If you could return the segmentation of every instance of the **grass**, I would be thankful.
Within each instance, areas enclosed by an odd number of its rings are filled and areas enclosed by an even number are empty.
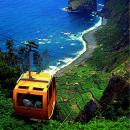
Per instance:
[[[65,114],[64,112],[65,115],[72,111],[71,115],[75,118],[75,116],[79,113],[80,109],[83,109],[84,105],[92,98],[90,92],[88,91],[92,91],[95,97],[98,99],[102,96],[103,91],[108,82],[110,75],[110,73],[99,71],[93,70],[93,69],[89,64],[85,64],[85,66],[79,66],[73,69],[72,71],[57,79],[57,95],[58,104],[61,110],[65,109],[69,109],[68,110]]]
[[[1,96],[0,105],[0,130],[13,130],[11,129],[18,130],[24,130],[22,129],[29,130],[55,130],[59,128],[61,130],[96,130],[125,130],[129,128],[130,126],[129,124],[130,120],[126,117],[122,117],[120,118],[116,121],[112,121],[103,119],[99,119],[95,118],[88,123],[86,124],[82,124],[78,122],[77,123],[69,122],[67,121],[62,123],[62,122],[57,121],[53,120],[41,122],[37,122],[26,120],[21,118],[17,118],[14,116],[14,112],[13,108],[12,99],[10,98],[7,99],[4,94],[0,92],[0,98]]]
[[[19,129],[20,130],[24,129],[29,130],[35,130],[33,129],[39,130],[43,129],[47,130],[48,129],[53,130],[57,129],[61,126],[60,130],[74,130],[72,129],[79,130],[87,130],[85,129],[92,130],[110,130],[108,129],[117,130],[125,130],[129,127],[129,122],[130,120],[126,117],[122,117],[117,120],[118,121],[113,121],[102,119],[95,118],[86,124],[76,123],[73,124],[73,120],[77,115],[80,111],[76,103],[77,101],[80,108],[81,110],[87,102],[92,98],[90,93],[87,91],[91,90],[94,94],[97,99],[99,99],[102,95],[103,91],[107,85],[109,79],[111,75],[110,73],[101,71],[93,70],[93,69],[89,63],[88,63],[84,65],[86,66],[79,66],[75,68],[70,72],[65,74],[65,76],[57,78],[57,99],[60,109],[60,110],[65,117],[71,110],[71,114],[68,118],[66,122],[63,123],[58,121],[52,120],[45,122],[34,122],[20,118],[15,117],[14,114],[13,106],[12,102],[12,98],[7,98],[6,95],[8,96],[8,91],[7,93],[6,88],[4,91],[0,89],[0,99],[1,97],[0,104],[0,130],[4,130],[6,129],[10,130],[15,129],[15,130]],[[126,67],[125,63],[122,64],[117,66],[113,71],[114,72],[120,75],[122,75],[123,74]]]

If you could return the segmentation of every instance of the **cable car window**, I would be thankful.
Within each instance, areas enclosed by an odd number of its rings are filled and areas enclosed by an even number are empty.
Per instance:
[[[28,89],[30,87],[26,86],[20,86],[17,88],[24,89]]]
[[[42,96],[41,95],[37,95],[27,94],[18,93],[17,96],[17,104],[18,106],[22,106],[36,108],[43,108],[42,100]]]
[[[38,88],[34,87],[33,90],[42,91],[43,91],[43,88]]]

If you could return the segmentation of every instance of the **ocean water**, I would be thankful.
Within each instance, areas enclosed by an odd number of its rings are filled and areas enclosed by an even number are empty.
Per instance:
[[[38,45],[39,43],[39,50],[41,53],[47,50],[49,55],[49,69],[56,69],[72,61],[84,51],[84,44],[82,43],[81,36],[83,31],[92,27],[99,21],[99,18],[93,15],[77,13],[69,13],[64,10],[65,7],[67,7],[67,0],[61,0],[57,1],[51,0],[0,0],[0,34],[2,34],[6,36],[17,40],[19,42],[15,42],[15,46],[16,48],[22,45],[24,41],[29,40],[34,40]],[[4,41],[5,37],[1,36],[0,37],[0,48],[4,50]],[[103,0],[97,0],[98,4],[98,10],[102,9],[103,5]]]

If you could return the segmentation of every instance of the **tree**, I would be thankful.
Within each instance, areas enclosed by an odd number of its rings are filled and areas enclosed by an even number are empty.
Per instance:
[[[7,39],[6,41],[7,55],[5,55],[5,59],[10,66],[15,67],[16,65],[17,63],[18,65],[18,60],[17,55],[14,50],[14,43],[12,39]]]
[[[48,50],[46,48],[42,53],[42,60],[41,58],[42,62],[42,69],[45,70],[49,65],[50,60],[50,56]]]
[[[36,68],[36,71],[39,72],[41,71],[41,57],[38,51],[37,52],[38,46],[34,41],[30,40],[25,42],[26,47],[22,47],[18,49],[20,50],[18,52],[21,68],[23,72],[26,72],[28,69],[29,73],[29,77],[31,78],[31,65],[30,61],[33,60],[33,63]],[[31,60],[30,55],[32,51],[33,57]]]
[[[7,39],[6,42],[6,47],[8,51],[8,53],[10,56],[14,55],[14,48],[13,47],[14,43],[12,39]]]
[[[20,68],[22,72],[26,72],[27,71],[27,67],[26,60],[25,60],[27,55],[26,48],[24,47],[20,47],[18,50],[18,57],[20,65]]]
[[[40,72],[42,67],[40,54],[36,51],[34,51],[33,54],[33,62],[38,72]]]

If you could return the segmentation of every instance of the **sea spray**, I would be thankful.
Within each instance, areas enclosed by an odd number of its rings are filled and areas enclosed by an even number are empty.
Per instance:
[[[65,63],[64,65],[60,66],[60,64],[57,64],[57,66],[51,66],[46,70],[44,71],[50,72],[48,73],[54,74],[61,69],[69,65],[78,58],[86,51],[87,51],[86,45],[86,41],[84,41],[83,36],[85,34],[93,30],[94,30],[100,26],[101,26],[102,22],[101,16],[100,18],[99,16],[99,21],[92,27],[86,30],[81,33],[78,33],[81,35],[77,36],[76,34],[76,36],[72,34],[71,33],[70,38],[72,38],[74,40],[79,40],[83,45],[83,49],[77,53],[76,52],[77,56],[78,57],[72,58],[67,58],[67,57],[62,60],[58,60],[60,61],[58,63],[62,62],[61,61]],[[95,49],[96,47],[96,45],[91,48],[91,49]]]

